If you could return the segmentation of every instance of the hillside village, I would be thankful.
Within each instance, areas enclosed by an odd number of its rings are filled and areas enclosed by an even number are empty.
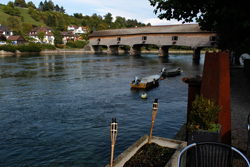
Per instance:
[[[34,28],[26,34],[26,36],[33,40],[32,41],[41,43],[50,44],[54,45],[54,40],[55,38],[52,32],[54,30],[50,28],[41,26],[42,27],[38,27]],[[61,33],[63,44],[65,44],[70,40],[74,41],[77,40],[82,40],[82,37],[80,37],[84,34],[87,34],[87,28],[82,26],[77,26],[71,25],[67,27],[68,31],[66,32],[61,32]],[[20,35],[14,35],[12,31],[6,26],[4,25],[0,25],[0,34],[6,38],[6,41],[10,40],[11,42],[11,44],[16,44],[20,45],[21,44],[25,44],[25,39]],[[39,38],[38,34],[43,31],[44,35],[43,39],[39,39]]]
[[[111,13],[107,13],[104,17],[94,14],[91,16],[84,16],[80,13],[74,13],[72,17],[64,12],[67,11],[63,8],[53,4],[52,0],[41,2],[37,8],[31,1],[27,3],[23,0],[15,0],[14,2],[10,1],[5,5],[0,3],[0,12],[1,16],[0,21],[0,40],[0,44],[6,44],[21,45],[30,42],[55,45],[57,47],[61,47],[69,41],[81,41],[88,42],[88,36],[91,32],[99,30],[111,29],[124,28],[146,26],[145,24],[141,23],[136,20],[127,19],[123,17],[118,16],[114,19]],[[149,23],[147,26],[151,26]]]

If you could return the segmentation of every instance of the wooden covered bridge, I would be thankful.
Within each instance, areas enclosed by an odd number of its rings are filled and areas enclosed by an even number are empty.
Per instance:
[[[96,53],[100,51],[100,46],[107,46],[107,54],[117,54],[119,46],[123,46],[126,45],[130,46],[130,55],[141,55],[141,47],[145,45],[152,44],[159,46],[159,56],[168,56],[168,51],[171,46],[190,46],[193,50],[193,59],[200,59],[200,52],[202,48],[207,47],[216,47],[216,35],[214,32],[202,31],[198,24],[182,24],[180,25],[153,26],[131,28],[117,29],[94,31],[89,37],[89,43],[93,48]]]

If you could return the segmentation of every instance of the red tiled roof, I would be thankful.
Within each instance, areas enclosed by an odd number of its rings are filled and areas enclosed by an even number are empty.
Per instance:
[[[26,36],[30,36],[29,35],[33,36],[37,36],[37,35],[40,31],[44,31],[45,32],[45,36],[52,36],[54,35],[50,32],[52,29],[45,27],[41,26],[43,27],[36,27],[31,30],[31,31],[26,34]],[[32,32],[37,32],[35,33],[30,33]]]
[[[22,40],[23,42],[25,39],[20,35],[13,35],[15,36],[11,36],[7,39],[9,40],[14,41]]]

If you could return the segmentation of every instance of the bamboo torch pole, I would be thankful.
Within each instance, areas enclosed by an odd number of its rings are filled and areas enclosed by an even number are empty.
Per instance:
[[[110,126],[111,138],[111,156],[110,167],[113,167],[113,162],[114,148],[117,135],[118,127],[118,126],[116,122],[116,118],[112,118],[111,127]]]
[[[157,113],[158,107],[158,99],[156,98],[153,104],[152,111],[152,121],[150,134],[148,142],[150,145],[152,134],[153,128],[155,117]]]

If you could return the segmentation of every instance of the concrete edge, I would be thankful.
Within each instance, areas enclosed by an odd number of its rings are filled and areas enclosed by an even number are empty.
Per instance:
[[[176,166],[178,161],[178,157],[182,149],[186,147],[187,146],[187,142],[173,139],[164,138],[160,137],[152,136],[151,141],[153,143],[155,143],[164,147],[175,148],[176,150],[170,161],[167,163],[165,167],[171,167]],[[149,135],[144,135],[138,140],[128,148],[116,158],[115,158],[113,166],[116,167],[120,167],[124,165],[142,146],[148,142]],[[110,164],[109,164],[104,167],[110,167]]]

